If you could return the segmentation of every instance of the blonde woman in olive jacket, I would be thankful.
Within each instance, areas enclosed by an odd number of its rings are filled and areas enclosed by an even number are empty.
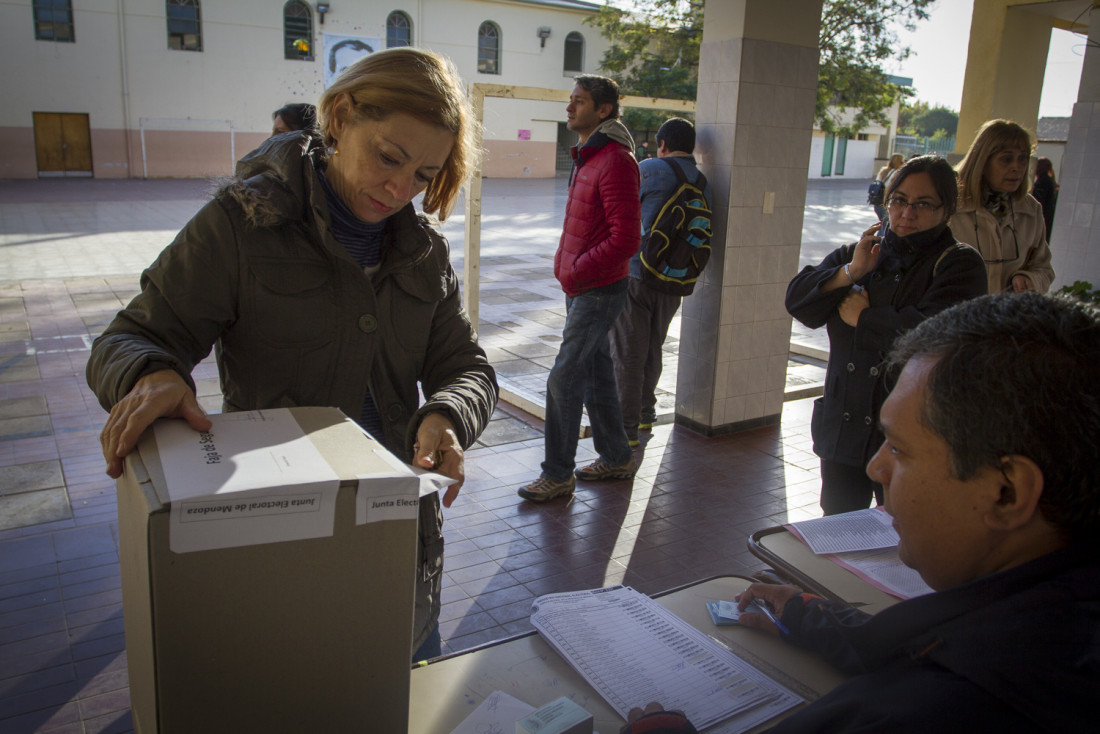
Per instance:
[[[986,263],[989,293],[1033,291],[1046,293],[1055,278],[1041,205],[1027,193],[1030,155],[1033,147],[1029,133],[1015,122],[992,119],[983,125],[959,167],[960,208],[951,219],[950,226],[957,239],[978,249]]]

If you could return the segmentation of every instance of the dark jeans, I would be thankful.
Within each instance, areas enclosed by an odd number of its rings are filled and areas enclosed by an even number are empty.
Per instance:
[[[682,296],[662,293],[649,288],[641,279],[630,277],[626,305],[615,323],[610,335],[611,350],[624,428],[629,438],[636,439],[639,422],[652,423],[656,416],[656,388],[663,370],[663,346],[672,320],[682,300]]]
[[[610,285],[590,290],[566,299],[567,315],[561,346],[547,381],[545,432],[545,459],[542,465],[542,474],[555,482],[567,480],[573,472],[583,409],[587,409],[592,428],[594,448],[606,463],[617,466],[629,461],[633,455],[622,423],[622,415],[617,394],[609,344],[609,330],[625,304],[627,285],[625,278]]]
[[[822,483],[821,499],[820,503],[825,515],[830,515],[859,510],[868,508],[873,497],[880,506],[883,502],[883,491],[882,486],[868,477],[864,467],[857,467],[821,459],[820,464]]]

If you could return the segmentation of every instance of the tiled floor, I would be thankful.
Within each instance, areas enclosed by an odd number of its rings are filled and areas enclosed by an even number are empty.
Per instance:
[[[111,263],[147,261],[196,206],[196,182],[38,182],[0,183],[0,732],[129,732],[131,728],[121,608],[114,484],[104,473],[97,437],[105,415],[84,383],[83,371],[91,340],[136,290],[137,274],[131,268],[116,276]],[[543,593],[624,583],[652,593],[717,573],[751,573],[761,567],[746,551],[745,535],[761,527],[817,515],[819,480],[808,432],[810,400],[787,402],[781,425],[709,440],[670,424],[658,425],[639,451],[640,469],[634,481],[579,483],[575,499],[538,506],[519,502],[514,488],[536,476],[542,456],[541,422],[532,416],[503,404],[479,444],[468,453],[466,487],[446,516],[447,553],[441,630],[447,652],[526,630],[531,598]],[[560,334],[560,296],[542,288],[549,277],[546,257],[500,252],[482,260],[482,339],[507,383],[537,393],[551,359],[554,330]],[[216,371],[206,362],[196,374],[205,406],[218,407]],[[583,440],[577,462],[594,456],[590,440]],[[811,364],[802,380],[817,381]]]

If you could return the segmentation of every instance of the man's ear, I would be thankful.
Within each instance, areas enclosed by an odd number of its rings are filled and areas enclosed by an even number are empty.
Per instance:
[[[603,103],[596,109],[601,123],[610,119],[613,109],[613,105],[610,103]]]
[[[658,157],[662,157],[666,156],[669,152],[667,145],[667,141],[663,140],[659,140],[657,149]]]
[[[1020,455],[1010,455],[1002,458],[999,494],[987,513],[987,524],[994,530],[1005,531],[1014,530],[1024,526],[1039,514],[1038,506],[1044,487],[1044,478],[1041,470],[1033,460]]]

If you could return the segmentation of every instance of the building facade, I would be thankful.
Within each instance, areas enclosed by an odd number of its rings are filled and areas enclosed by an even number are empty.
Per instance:
[[[573,0],[364,0],[308,3],[301,0],[13,0],[0,5],[0,24],[8,33],[0,52],[6,71],[0,84],[9,103],[0,109],[0,178],[29,178],[52,175],[108,177],[203,177],[228,174],[236,161],[270,135],[272,111],[289,102],[316,102],[328,81],[359,56],[394,45],[411,45],[433,50],[452,59],[466,84],[483,83],[569,89],[573,75],[596,72],[608,42],[583,21],[597,12],[598,4]],[[485,108],[484,176],[553,177],[564,108],[556,103],[492,99]]]

